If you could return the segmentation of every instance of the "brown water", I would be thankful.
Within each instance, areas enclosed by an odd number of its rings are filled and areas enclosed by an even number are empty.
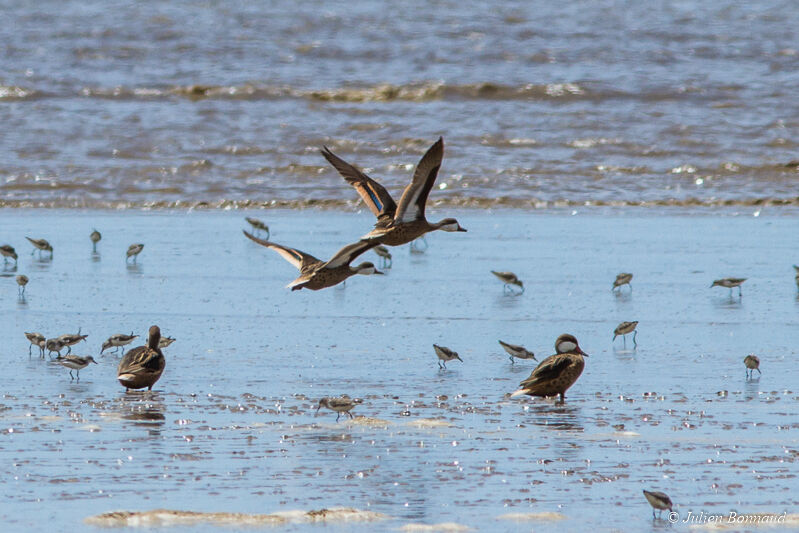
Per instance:
[[[667,491],[680,513],[796,513],[799,449],[795,364],[799,301],[794,280],[796,214],[741,215],[727,209],[707,213],[626,209],[621,214],[590,209],[527,213],[520,211],[431,210],[430,218],[454,214],[469,233],[432,235],[424,255],[397,248],[389,275],[351,278],[343,289],[292,292],[284,287],[296,274],[288,262],[241,236],[244,212],[31,210],[0,211],[0,227],[21,255],[17,269],[6,267],[0,279],[2,357],[6,369],[0,408],[0,517],[5,531],[85,530],[84,518],[109,511],[166,509],[256,513],[346,506],[383,513],[392,518],[380,523],[330,525],[334,531],[389,529],[416,523],[454,522],[480,530],[637,531],[669,527],[653,520],[641,489]],[[533,361],[511,364],[496,340],[524,344],[541,358],[551,353],[556,335],[573,332],[590,356],[584,373],[560,406],[544,400],[506,398],[533,367]],[[166,350],[167,369],[151,395],[125,394],[114,378],[118,355],[97,356],[103,340],[113,333],[134,331],[142,336],[152,323],[178,340]],[[272,210],[265,219],[274,238],[325,258],[371,224],[369,213]],[[25,330],[53,336],[79,330],[90,336],[74,350],[99,359],[76,382],[59,365],[29,353]],[[346,394],[364,399],[353,414],[368,418],[337,422],[329,410],[314,416],[319,397]],[[491,269],[514,270],[526,284],[523,296],[505,295]],[[30,256],[23,235],[46,236],[55,248],[52,262]],[[621,320],[639,320],[638,348],[610,338]],[[748,276],[741,299],[709,284],[722,276]],[[438,370],[432,343],[456,349],[463,359]],[[612,280],[621,271],[634,272],[633,292],[611,293]],[[750,352],[760,356],[763,375],[747,381],[742,358]],[[125,265],[124,250],[138,240],[146,245],[136,265]],[[22,272],[31,278],[24,300],[18,299],[13,277]],[[94,226],[104,234],[94,257],[88,236]],[[533,514],[539,521],[500,521],[508,513]],[[285,526],[290,531],[317,531],[321,526],[301,523]],[[211,525],[178,527],[169,531],[218,531]]]
[[[337,5],[328,2],[210,3],[183,1],[148,6],[80,1],[6,4],[0,34],[0,205],[76,207],[172,206],[343,206],[357,199],[317,152],[323,144],[368,170],[397,192],[405,185],[420,154],[441,134],[446,139],[445,159],[432,201],[452,205],[539,207],[558,205],[797,205],[798,71],[797,31],[799,8],[795,2],[745,3],[732,0],[672,2],[657,6],[635,1],[546,3],[414,2],[389,10],[383,2],[360,1]]]

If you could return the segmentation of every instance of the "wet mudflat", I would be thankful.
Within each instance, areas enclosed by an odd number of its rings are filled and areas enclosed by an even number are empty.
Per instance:
[[[274,240],[325,258],[366,231],[373,221],[366,211],[146,212],[8,210],[0,214],[1,240],[16,246],[20,264],[0,272],[2,358],[6,369],[0,408],[1,518],[9,531],[82,528],[85,517],[116,510],[180,509],[189,511],[260,513],[345,506],[389,515],[380,528],[453,522],[477,529],[572,531],[643,530],[652,524],[651,511],[640,489],[667,491],[682,513],[796,512],[799,390],[794,376],[799,305],[793,270],[799,216],[791,211],[752,213],[582,209],[578,211],[430,211],[431,220],[454,214],[469,233],[431,235],[425,254],[397,247],[387,276],[352,277],[343,289],[292,292],[284,288],[296,273],[281,257],[243,238],[245,213],[267,221]],[[548,400],[505,397],[533,369],[533,361],[510,362],[496,340],[526,345],[541,359],[552,352],[556,336],[572,332],[589,355],[584,373],[560,406]],[[152,394],[126,394],[114,378],[119,355],[98,356],[101,344],[110,334],[135,332],[143,337],[151,323],[178,340],[166,350],[167,368]],[[66,369],[29,352],[23,331],[39,331],[50,337],[79,330],[90,336],[72,351],[99,359],[72,382]],[[314,416],[319,397],[343,394],[364,399],[351,421],[325,410]],[[513,270],[526,284],[523,296],[508,296],[490,270]],[[639,320],[637,343],[611,342],[613,329],[624,320]],[[24,235],[47,238],[55,248],[52,262],[32,256]],[[449,346],[464,358],[439,371],[431,344]],[[710,283],[725,276],[747,277],[742,298]],[[742,358],[750,352],[760,357],[763,374],[747,381]],[[617,272],[634,272],[633,289],[614,294],[610,289]],[[146,244],[135,265],[126,265],[124,252],[133,241]],[[532,513],[548,522],[497,520],[510,513]],[[18,299],[15,274],[30,276],[25,299]],[[321,526],[300,521],[280,526],[293,531],[314,531]],[[104,234],[94,257],[88,236],[94,226]],[[341,530],[375,528],[374,523],[332,524]],[[214,525],[191,525],[172,530],[218,530]],[[371,251],[362,260],[380,261]]]

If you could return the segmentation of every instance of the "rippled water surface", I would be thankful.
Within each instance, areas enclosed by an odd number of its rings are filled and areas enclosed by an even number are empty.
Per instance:
[[[799,437],[795,367],[799,302],[791,263],[799,263],[794,244],[799,222],[795,214],[676,213],[638,210],[610,213],[587,210],[527,214],[520,211],[431,210],[430,218],[454,214],[469,233],[432,235],[423,255],[398,247],[386,276],[352,278],[343,289],[292,292],[284,287],[296,273],[280,256],[243,238],[243,212],[24,210],[0,211],[0,240],[16,246],[20,260],[0,271],[0,333],[5,376],[0,407],[0,515],[6,531],[85,530],[85,517],[114,510],[171,509],[257,513],[342,506],[381,512],[392,518],[380,524],[330,526],[334,530],[397,528],[416,523],[454,522],[482,530],[611,531],[669,527],[653,520],[641,489],[667,491],[680,513],[797,512]],[[511,364],[496,340],[524,344],[541,358],[551,353],[556,335],[573,332],[589,356],[584,373],[561,406],[545,400],[505,397],[533,369],[530,361]],[[371,222],[369,213],[271,210],[266,218],[274,238],[324,258],[363,232]],[[167,370],[151,394],[125,394],[114,378],[118,355],[98,356],[102,341],[115,332],[144,334],[152,323],[178,340],[166,350]],[[40,331],[49,337],[79,330],[90,336],[74,350],[99,359],[74,382],[63,367],[29,353],[24,331]],[[319,397],[342,394],[363,399],[352,422],[325,410],[313,416]],[[512,270],[526,283],[523,296],[506,295],[491,269]],[[622,320],[639,320],[638,346],[611,341],[613,328]],[[31,257],[24,235],[48,238],[55,248],[52,261]],[[741,299],[709,284],[723,275],[747,277]],[[463,360],[439,371],[431,344],[457,349]],[[561,520],[517,522],[498,519],[509,513],[552,513]],[[619,271],[634,272],[633,291],[611,293],[612,280]],[[747,381],[742,360],[749,352],[760,356],[763,375]],[[136,265],[125,265],[124,250],[136,240],[146,244]],[[14,275],[29,275],[25,299],[18,298]],[[94,226],[104,234],[94,257],[88,236]],[[322,526],[297,524],[289,530],[316,531]]]
[[[207,2],[185,1],[145,5],[84,1],[0,3],[4,23],[0,29],[0,204],[10,206],[249,205],[345,204],[356,199],[317,152],[325,144],[386,182],[392,190],[402,188],[419,156],[440,134],[446,139],[446,154],[434,199],[452,205],[644,204],[649,205],[797,204],[797,108],[799,6],[793,1],[639,2],[411,2],[389,7],[383,2]]]

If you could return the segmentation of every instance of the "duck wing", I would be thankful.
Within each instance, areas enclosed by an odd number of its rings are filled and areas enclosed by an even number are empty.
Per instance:
[[[563,371],[572,364],[568,357],[563,357],[561,353],[549,357],[540,363],[534,370],[528,378],[520,383],[521,388],[527,388],[540,382],[556,378],[561,375]]]
[[[326,159],[350,185],[354,187],[368,207],[378,219],[384,218],[393,219],[397,208],[396,204],[391,196],[383,186],[355,167],[337,156],[325,146],[320,152]]]
[[[165,365],[165,361],[160,349],[152,349],[147,346],[139,346],[127,352],[121,361],[118,367],[118,377],[128,373],[133,375],[150,372],[158,372],[162,371]]]
[[[320,268],[331,269],[350,264],[357,257],[372,248],[378,245],[378,241],[358,241],[358,242],[347,245],[334,254],[332,258],[321,266]]]
[[[440,137],[423,156],[417,165],[412,181],[405,189],[401,198],[394,218],[395,222],[410,222],[424,217],[426,201],[436,179],[443,157],[443,138]]]
[[[311,266],[323,263],[319,260],[311,255],[298,250],[258,238],[244,230],[243,233],[251,240],[261,245],[274,250],[278,253],[285,259],[299,270],[304,271]]]

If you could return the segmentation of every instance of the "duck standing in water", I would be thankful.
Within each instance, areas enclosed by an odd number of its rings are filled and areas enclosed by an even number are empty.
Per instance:
[[[557,353],[544,359],[533,371],[530,377],[520,383],[520,389],[512,393],[511,398],[524,394],[532,396],[546,397],[559,395],[562,403],[565,399],[565,393],[576,381],[580,377],[585,365],[584,356],[588,356],[579,346],[577,339],[571,334],[562,334],[556,341],[555,345]]]
[[[161,335],[159,327],[154,325],[149,328],[148,345],[131,349],[122,359],[119,364],[117,380],[128,390],[146,388],[151,391],[153,386],[161,376],[165,367],[165,359],[159,347]]]

